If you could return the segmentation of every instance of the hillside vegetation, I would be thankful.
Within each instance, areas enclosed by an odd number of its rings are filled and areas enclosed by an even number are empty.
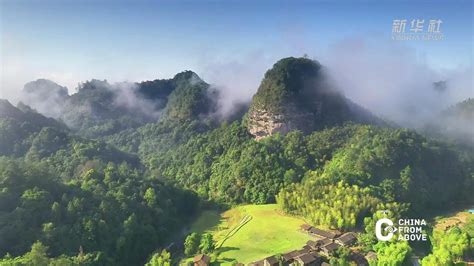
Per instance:
[[[181,72],[171,79],[134,83],[116,84],[95,80],[82,83],[75,94],[65,96],[64,87],[42,80],[25,86],[25,92],[37,110],[42,110],[34,99],[46,99],[61,112],[46,117],[21,102],[16,107],[4,100],[0,101],[0,254],[2,265],[32,265],[37,259],[44,265],[143,265],[146,261],[175,260],[183,254],[183,234],[200,211],[230,208],[228,220],[220,221],[214,213],[212,235],[202,235],[199,251],[211,254],[216,246],[218,259],[249,261],[299,246],[307,237],[295,232],[302,220],[289,215],[301,217],[313,225],[329,228],[361,230],[360,245],[364,251],[376,251],[383,265],[399,265],[408,258],[413,249],[408,242],[379,243],[373,234],[375,221],[381,217],[377,210],[389,210],[392,218],[420,216],[473,204],[474,178],[474,152],[441,134],[435,139],[409,129],[391,127],[325,84],[321,64],[306,58],[286,58],[277,62],[266,74],[246,114],[233,116],[232,122],[219,119],[215,112],[219,95],[193,72]],[[444,248],[453,254],[446,261],[458,260],[462,253],[470,252],[471,233],[452,250]],[[446,246],[442,237],[435,235],[432,239],[433,255],[426,263],[443,255],[438,248]],[[224,242],[222,234],[247,216],[253,217]],[[209,226],[205,220],[192,230],[199,231]],[[275,203],[279,205],[248,206],[233,208],[238,205]],[[452,238],[460,236],[460,232],[454,232]],[[161,249],[171,248],[171,254]]]

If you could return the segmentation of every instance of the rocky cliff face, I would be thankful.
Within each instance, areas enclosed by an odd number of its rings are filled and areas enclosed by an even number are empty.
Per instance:
[[[250,134],[254,136],[257,141],[265,137],[273,135],[277,133],[285,134],[292,130],[299,129],[305,131],[307,131],[313,128],[313,124],[314,118],[312,113],[308,112],[302,112],[294,108],[290,108],[281,112],[273,112],[262,109],[256,109],[248,113],[248,126]]]
[[[308,130],[312,128],[315,114],[312,110],[303,106],[303,102],[298,99],[307,83],[317,76],[320,66],[318,62],[303,58],[286,58],[277,62],[272,69],[267,71],[257,92],[254,96],[247,115],[247,123],[249,132],[258,139],[278,133],[285,134],[290,131],[295,129]]]
[[[326,127],[337,125],[348,121],[373,123],[377,118],[348,100],[339,92],[330,88],[320,70],[321,66],[318,62],[305,58],[286,58],[277,62],[271,69],[267,71],[257,92],[254,96],[247,115],[247,125],[249,132],[258,140],[277,133],[284,134],[293,130],[300,130],[306,133]]]

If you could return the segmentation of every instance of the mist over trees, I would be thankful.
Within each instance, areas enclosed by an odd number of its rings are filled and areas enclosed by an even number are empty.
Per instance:
[[[37,111],[22,103],[15,106],[4,100],[0,101],[0,233],[0,262],[9,265],[27,265],[36,261],[46,265],[66,263],[82,265],[168,265],[172,260],[165,248],[182,237],[186,254],[214,249],[212,237],[191,235],[184,240],[183,231],[204,206],[230,206],[248,203],[261,204],[278,202],[287,213],[302,216],[315,225],[346,230],[356,228],[366,233],[361,240],[365,249],[375,251],[384,258],[379,262],[400,264],[412,251],[407,243],[382,245],[369,232],[379,209],[389,209],[395,217],[411,213],[446,210],[456,205],[472,204],[474,153],[464,144],[469,143],[464,137],[450,139],[451,133],[428,134],[398,127],[381,119],[338,93],[297,93],[317,84],[323,92],[329,90],[319,78],[320,64],[307,58],[288,58],[280,61],[267,73],[249,108],[243,108],[229,120],[219,115],[218,92],[191,71],[181,72],[171,79],[132,83],[110,84],[106,81],[93,80],[82,83],[75,94],[67,95],[63,87],[45,80],[30,83],[24,88],[30,103]],[[440,258],[448,260],[456,259],[465,252],[465,239],[472,242],[472,234],[452,231],[447,238],[434,234],[433,251],[424,263]],[[302,114],[311,113],[311,129],[288,126],[286,131],[271,130],[257,140],[251,129],[257,117],[260,127],[273,129],[285,124],[294,125],[293,114],[287,115],[292,105],[298,105]],[[446,116],[472,121],[472,99],[446,111]],[[47,101],[60,112],[42,115],[40,101]],[[449,251],[447,258],[445,248],[454,238],[459,239],[459,247]],[[255,112],[258,108],[272,114],[262,119]],[[322,108],[314,108],[313,102],[321,104]]]

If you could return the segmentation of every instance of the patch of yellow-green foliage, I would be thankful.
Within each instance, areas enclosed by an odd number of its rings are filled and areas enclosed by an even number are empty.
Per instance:
[[[459,211],[435,218],[435,224],[432,237],[431,236],[432,253],[422,259],[422,265],[458,265],[464,265],[465,261],[472,261],[474,258],[474,214],[470,213],[467,211]]]
[[[230,265],[234,262],[238,262],[247,263],[262,259],[269,256],[283,253],[301,248],[312,237],[299,230],[300,226],[306,222],[302,219],[287,215],[282,212],[278,205],[274,204],[266,205],[246,205],[233,208],[220,214],[214,211],[205,211],[195,222],[192,227],[192,232],[205,233],[211,233],[216,241],[217,246],[216,253],[218,262],[222,265]]]

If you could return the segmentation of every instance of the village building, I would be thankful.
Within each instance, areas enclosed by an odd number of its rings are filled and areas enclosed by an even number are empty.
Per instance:
[[[336,239],[335,242],[343,246],[349,246],[355,243],[357,240],[356,235],[355,237],[354,233],[348,232],[350,233],[346,233]]]
[[[271,256],[266,258],[263,260],[263,265],[266,266],[277,266],[279,265],[279,261],[275,256]]]
[[[340,231],[327,231],[315,228],[307,224],[300,225],[301,230],[308,232],[312,235],[316,236],[316,240],[308,240],[301,250],[294,250],[281,255],[281,260],[276,256],[271,256],[261,260],[250,263],[249,266],[278,266],[282,263],[285,265],[324,265],[323,258],[321,257],[321,253],[328,257],[332,256],[337,249],[342,246],[348,246],[354,244],[357,240],[355,234],[351,232],[341,235]],[[362,259],[357,261],[365,260],[365,257],[361,254],[359,254]]]
[[[306,247],[310,249],[311,250],[318,250],[319,246],[319,245],[317,241],[309,240],[304,247]]]
[[[369,264],[366,258],[357,250],[350,255],[350,259],[356,263],[356,265],[361,266],[369,266]]]
[[[194,266],[208,266],[210,262],[210,257],[206,255],[202,254],[198,255],[197,255],[193,258]]]
[[[326,231],[316,228],[313,227],[308,230],[308,231],[312,234],[318,237],[333,239],[337,237],[339,233],[335,232]]]
[[[377,254],[375,252],[371,251],[369,251],[365,256],[365,257],[367,261],[376,260],[377,258]]]
[[[304,250],[296,250],[289,252],[282,255],[282,258],[286,266],[292,263],[296,257],[303,254],[304,252]]]
[[[302,254],[294,259],[297,264],[297,265],[306,266],[320,265],[321,258],[320,257],[316,257],[312,255],[308,254]]]
[[[321,247],[333,242],[331,239],[327,238],[322,238],[324,239],[320,239],[316,241],[319,248],[320,247]]]
[[[340,245],[336,243],[330,243],[326,245],[321,247],[321,251],[327,256],[331,256],[334,252],[336,250],[340,247]]]
[[[332,266],[330,264],[326,262],[322,262],[321,265],[322,266]]]
[[[288,264],[292,262],[294,257],[295,257],[300,254],[297,254],[298,251],[293,251],[289,252],[282,254],[282,258],[284,262]]]

